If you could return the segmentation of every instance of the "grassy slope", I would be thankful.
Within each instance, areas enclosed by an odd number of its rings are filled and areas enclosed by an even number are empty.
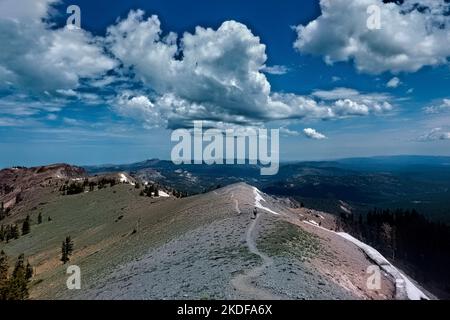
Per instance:
[[[259,246],[263,251],[271,256],[280,256],[287,255],[299,260],[304,261],[316,256],[321,248],[320,242],[317,236],[306,231],[286,221],[280,220],[274,224],[273,229],[263,235],[259,241]]]
[[[201,195],[183,199],[165,198],[153,199],[139,196],[139,190],[129,185],[118,185],[112,188],[71,196],[55,196],[54,200],[40,207],[33,213],[32,220],[36,222],[38,211],[42,212],[44,222],[40,225],[32,224],[31,233],[7,244],[3,243],[0,246],[12,258],[24,252],[35,268],[36,275],[32,285],[32,298],[53,298],[70,297],[70,292],[65,288],[66,268],[59,260],[62,240],[69,234],[75,242],[74,253],[70,263],[80,266],[82,274],[82,284],[85,289],[97,278],[101,278],[117,265],[137,257],[149,249],[189,230],[222,217],[224,213],[213,209],[215,204]],[[206,214],[195,210],[200,206],[212,209]],[[53,221],[46,221],[49,215]],[[135,227],[139,231],[133,234]]]

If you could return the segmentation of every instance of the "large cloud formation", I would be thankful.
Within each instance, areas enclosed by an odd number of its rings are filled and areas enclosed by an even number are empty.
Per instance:
[[[261,44],[258,37],[253,36],[248,28],[241,24],[233,21],[227,21],[216,30],[197,27],[194,34],[185,33],[178,48],[176,34],[170,33],[163,38],[159,20],[155,15],[145,20],[143,11],[132,11],[125,20],[120,21],[117,25],[108,28],[107,41],[113,54],[127,67],[133,68],[136,76],[159,95],[159,106],[173,112],[174,116],[182,114],[189,118],[195,117],[206,120],[224,120],[236,122],[244,122],[249,118],[262,119],[269,117],[273,104],[270,97],[270,85],[260,69],[266,60],[265,46]]]
[[[303,53],[322,55],[327,63],[353,60],[358,71],[376,74],[388,71],[394,73],[403,72],[414,72],[425,66],[433,66],[447,63],[450,56],[450,3],[445,0],[406,0],[395,3],[384,3],[380,0],[321,0],[320,4],[322,15],[305,26],[301,25],[296,27],[298,37],[293,46]],[[369,15],[366,10],[372,5],[377,5],[380,10],[380,29],[371,29],[366,26]]]
[[[154,16],[145,19],[143,11],[130,11],[127,18],[108,28],[106,42],[113,55],[134,72],[137,78],[154,91],[152,102],[165,116],[169,127],[187,126],[192,120],[201,119],[208,121],[242,124],[274,120],[307,118],[326,119],[365,115],[391,110],[387,97],[366,97],[362,100],[356,91],[351,91],[352,97],[339,96],[335,99],[318,99],[312,96],[301,96],[293,94],[272,92],[271,87],[264,73],[266,60],[265,45],[243,24],[233,21],[226,21],[216,31],[210,28],[196,27],[194,34],[186,33],[179,39],[175,33],[163,34],[158,17]]]
[[[11,91],[23,93],[32,92],[36,94],[64,89],[72,89],[77,87],[81,78],[94,78],[102,75],[107,71],[115,67],[116,62],[105,54],[99,39],[94,37],[89,33],[80,29],[72,29],[66,28],[52,29],[41,19],[47,15],[49,4],[56,1],[48,0],[40,0],[26,1],[20,5],[13,1],[7,0],[0,2],[0,42],[4,44],[0,53],[0,91]]]
[[[265,73],[282,72],[266,65],[266,47],[248,27],[235,21],[226,21],[216,29],[197,26],[194,32],[180,35],[170,32],[164,32],[157,16],[146,17],[142,10],[130,11],[127,17],[108,27],[105,37],[96,37],[87,31],[65,27],[56,28],[47,22],[53,0],[42,0],[30,1],[26,10],[18,10],[11,0],[5,0],[0,5],[0,42],[9,44],[0,53],[0,107],[6,114],[13,115],[14,101],[34,101],[38,96],[59,105],[77,98],[86,104],[109,103],[116,112],[123,116],[136,119],[148,127],[162,126],[170,128],[189,127],[194,120],[203,120],[213,125],[257,125],[271,121],[294,119],[321,119],[326,120],[386,113],[392,109],[389,96],[376,94],[364,94],[351,89],[339,88],[329,92],[323,91],[304,96],[291,93],[273,92]],[[35,104],[29,114],[36,114],[40,110]],[[114,83],[119,77],[126,86],[119,86]],[[24,115],[28,110],[20,110]],[[87,88],[91,91],[80,90]]]

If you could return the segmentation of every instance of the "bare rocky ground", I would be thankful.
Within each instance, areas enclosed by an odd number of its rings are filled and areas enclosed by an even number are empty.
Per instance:
[[[89,290],[85,293],[80,292],[82,298],[109,299],[180,299],[184,298],[201,299],[225,299],[230,297],[224,289],[229,286],[231,276],[246,268],[252,268],[259,263],[258,257],[251,254],[245,246],[242,236],[244,229],[235,224],[236,220],[246,220],[239,217],[222,220],[189,232],[150,252],[137,260],[126,264],[115,271],[100,285]]]
[[[260,209],[255,220],[252,213],[255,202],[254,188],[245,184],[235,184],[198,197],[197,201],[183,209],[190,222],[194,213],[197,218],[213,215],[217,218],[195,226],[195,224],[159,245],[149,244],[146,251],[130,260],[116,265],[100,276],[90,277],[81,290],[61,294],[58,298],[93,299],[391,299],[395,293],[391,279],[383,275],[381,291],[371,291],[366,288],[366,268],[372,264],[356,246],[327,232],[303,222],[308,218],[317,218],[317,214],[303,209],[291,209],[265,195],[263,205],[280,214],[277,215]],[[322,217],[324,224],[333,224],[329,217]],[[150,225],[144,232],[153,232]]]

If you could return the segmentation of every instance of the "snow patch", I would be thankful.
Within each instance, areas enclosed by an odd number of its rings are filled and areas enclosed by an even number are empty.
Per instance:
[[[124,175],[126,174],[120,173],[119,176],[120,176],[119,181],[122,183],[129,183],[131,185],[135,185],[135,183],[134,183],[127,178],[128,177]]]
[[[334,231],[330,230],[318,225],[319,224],[315,224],[309,221],[303,220],[304,223],[308,224],[313,226],[324,230],[330,232],[335,233]]]
[[[259,208],[263,210],[265,210],[272,213],[276,215],[280,214],[266,207],[261,204],[261,201],[265,201],[266,203],[265,199],[262,196],[260,191],[255,187],[253,187],[253,189],[255,197],[255,207]]]
[[[341,210],[348,214],[349,214],[353,213],[347,208],[341,205],[340,208]]]
[[[165,192],[161,190],[158,191],[160,197],[170,197],[170,195]]]

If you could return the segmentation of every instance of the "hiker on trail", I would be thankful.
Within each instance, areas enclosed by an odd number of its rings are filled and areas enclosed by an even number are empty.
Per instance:
[[[257,216],[257,209],[258,208],[254,207],[253,212],[253,218],[254,220]]]

